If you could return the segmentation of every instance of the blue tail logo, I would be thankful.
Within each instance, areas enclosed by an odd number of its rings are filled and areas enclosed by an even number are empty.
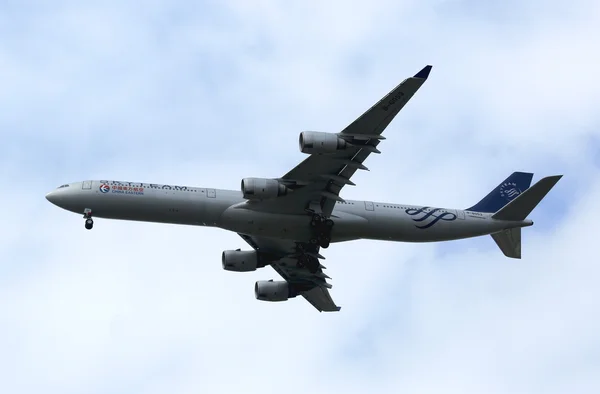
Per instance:
[[[532,173],[515,172],[501,183],[485,197],[475,205],[467,209],[469,211],[488,213],[494,213],[516,198],[530,187],[533,175]]]
[[[405,209],[405,213],[411,216],[417,216],[423,214],[422,216],[411,219],[416,222],[424,222],[424,225],[416,225],[414,226],[420,229],[426,229],[431,227],[441,220],[449,221],[453,221],[457,219],[456,215],[450,212],[436,208],[426,211],[431,207],[423,207],[418,209],[412,208]]]
[[[500,188],[500,193],[501,197],[505,198],[510,201],[522,193],[522,190],[520,190],[515,182],[507,182],[502,184]]]

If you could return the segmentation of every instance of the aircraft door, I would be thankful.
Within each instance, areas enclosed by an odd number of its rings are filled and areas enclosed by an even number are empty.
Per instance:
[[[92,186],[92,181],[83,181],[82,184],[82,189],[85,190],[91,190]]]
[[[207,197],[210,198],[215,198],[216,196],[216,190],[214,189],[207,189]]]
[[[464,220],[465,218],[465,214],[463,210],[457,210],[453,211],[456,213],[458,219],[460,219]]]
[[[368,211],[374,211],[374,206],[373,202],[365,201],[365,209]]]

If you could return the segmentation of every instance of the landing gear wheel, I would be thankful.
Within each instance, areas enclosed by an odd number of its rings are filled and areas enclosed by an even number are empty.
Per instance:
[[[91,230],[93,227],[93,220],[91,218],[87,218],[89,219],[86,219],[85,224],[85,228],[89,230]]]
[[[330,238],[326,236],[319,236],[318,239],[319,246],[320,246],[326,249],[329,246],[330,242]]]
[[[312,244],[315,245],[319,243],[319,240],[315,238],[311,238],[309,241],[311,245]]]
[[[325,223],[326,227],[330,228],[333,227],[334,223],[333,220],[329,219],[328,219],[324,221],[326,222]]]
[[[313,227],[317,227],[321,225],[322,221],[322,217],[320,215],[314,214],[311,221],[311,226]]]

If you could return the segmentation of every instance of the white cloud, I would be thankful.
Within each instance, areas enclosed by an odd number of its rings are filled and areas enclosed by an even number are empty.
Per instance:
[[[598,61],[598,4],[578,0],[566,6],[532,1],[494,8],[468,2],[374,2],[359,7],[345,2],[277,2],[177,3],[155,1],[145,7],[117,1],[100,6],[63,3],[53,8],[12,6],[2,19],[0,114],[0,161],[5,175],[0,270],[0,386],[2,392],[234,392],[366,392],[598,392],[600,354],[597,273],[593,250],[600,176],[594,157],[597,150]],[[297,150],[297,132],[307,129],[338,131],[399,82],[430,62],[434,67],[430,79],[387,130],[382,154],[367,161],[371,171],[356,174],[357,187],[344,190],[344,197],[462,207],[473,204],[513,170],[533,170],[538,175],[567,174],[532,216],[536,226],[525,230],[522,261],[507,260],[488,237],[443,244],[398,244],[364,241],[334,245],[325,252],[335,300],[343,307],[339,314],[319,314],[301,298],[279,304],[259,303],[253,296],[253,281],[278,277],[271,269],[239,275],[221,270],[221,250],[246,246],[239,236],[213,229],[99,220],[91,233],[84,230],[81,218],[50,206],[42,196],[61,183],[88,178],[109,178],[234,188],[244,176],[279,176],[304,158]]]

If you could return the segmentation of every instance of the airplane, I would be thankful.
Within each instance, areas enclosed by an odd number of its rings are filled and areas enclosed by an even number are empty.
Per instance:
[[[338,134],[306,130],[299,134],[299,147],[308,157],[280,178],[243,178],[239,190],[228,190],[137,182],[106,180],[90,180],[62,185],[46,195],[48,201],[66,210],[83,215],[86,230],[93,229],[93,218],[99,218],[216,227],[238,233],[253,249],[249,250],[228,250],[221,252],[222,268],[227,271],[248,272],[270,265],[284,280],[262,280],[254,283],[255,299],[274,302],[285,301],[300,295],[321,312],[340,311],[329,292],[332,287],[320,261],[326,259],[320,253],[332,243],[363,239],[405,242],[436,242],[490,235],[506,257],[521,259],[521,228],[534,225],[527,217],[563,175],[544,177],[531,187],[532,173],[514,172],[476,204],[466,209],[450,209],[426,206],[343,199],[339,194],[344,186],[355,186],[351,179],[358,170],[368,170],[364,163],[370,154],[378,154],[383,131],[429,77],[432,66],[428,65],[413,76],[406,79]]]

